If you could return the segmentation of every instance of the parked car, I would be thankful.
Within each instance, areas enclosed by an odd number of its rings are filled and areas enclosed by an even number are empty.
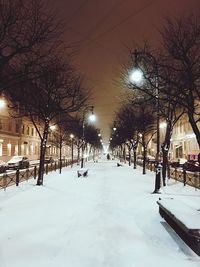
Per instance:
[[[0,161],[0,173],[2,173],[6,172],[7,168],[8,168],[8,164],[5,162],[1,160]]]
[[[54,161],[53,157],[45,157],[44,162],[46,164],[50,163],[54,163]]]
[[[146,158],[146,162],[153,163],[155,163],[155,157],[151,156],[152,155],[147,155]],[[143,155],[138,155],[137,158],[138,163],[139,162],[143,162]]]
[[[9,170],[10,169],[17,169],[28,168],[30,164],[29,161],[30,160],[26,157],[22,156],[15,156],[13,157],[7,162]]]
[[[178,159],[174,159],[170,161],[171,168],[172,167],[174,168],[183,167],[183,165],[186,161],[187,163],[187,159],[183,158],[176,158]]]
[[[147,156],[147,162],[149,163],[153,163],[154,165],[156,160],[154,159],[156,158],[150,155]]]
[[[183,166],[183,168],[187,171],[196,172],[200,172],[200,166],[198,161],[192,160],[188,160],[190,161],[185,162]]]

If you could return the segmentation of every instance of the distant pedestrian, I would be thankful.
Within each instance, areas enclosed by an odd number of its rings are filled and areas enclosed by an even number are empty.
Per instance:
[[[107,156],[107,160],[110,160],[110,154],[108,152]]]

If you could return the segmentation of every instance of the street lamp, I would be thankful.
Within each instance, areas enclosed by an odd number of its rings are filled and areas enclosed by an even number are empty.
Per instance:
[[[0,99],[0,109],[5,107],[6,104],[4,99]]]
[[[143,74],[141,70],[139,69],[134,68],[129,74],[129,78],[130,82],[136,83],[138,85],[142,83],[144,76],[143,78]]]
[[[73,167],[73,145],[74,135],[72,134],[70,134],[71,144],[71,167]]]
[[[148,58],[151,62],[152,60],[155,68],[154,79],[155,96],[156,102],[156,128],[157,132],[156,139],[157,144],[156,159],[156,163],[155,167],[156,167],[155,187],[153,193],[160,193],[161,181],[161,171],[160,158],[159,160],[160,154],[160,110],[159,97],[158,78],[158,72],[156,59],[150,54],[146,52],[138,52],[136,49],[133,54],[134,54],[134,58],[135,66],[134,70],[129,74],[129,79],[132,84],[138,86],[142,83],[144,76],[140,68],[138,68],[138,56],[144,56],[144,60],[146,58]]]
[[[81,168],[85,167],[84,166],[84,160],[85,144],[85,117],[87,112],[90,111],[91,113],[88,118],[90,120],[88,121],[94,122],[96,119],[96,117],[93,110],[94,110],[94,106],[88,106],[83,110],[82,125],[82,148],[81,163]]]

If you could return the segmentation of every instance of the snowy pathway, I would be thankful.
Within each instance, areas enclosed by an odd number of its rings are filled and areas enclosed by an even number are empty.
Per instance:
[[[0,247],[0,267],[124,267],[144,267],[148,266],[177,267],[195,267],[200,266],[200,258],[181,242],[159,215],[157,201],[160,195],[150,194],[154,187],[154,174],[141,175],[141,169],[135,170],[128,166],[118,167],[115,161],[103,161],[98,163],[86,163],[89,170],[89,176],[85,178],[77,178],[77,167],[64,169],[61,175],[54,172],[45,177],[44,187],[37,187],[34,180],[21,184],[19,188],[13,187],[0,192],[0,216],[1,224]],[[171,194],[176,194],[184,200],[196,205],[200,199],[200,192],[190,188],[185,188],[181,185],[173,183],[165,189],[161,197],[167,197]]]

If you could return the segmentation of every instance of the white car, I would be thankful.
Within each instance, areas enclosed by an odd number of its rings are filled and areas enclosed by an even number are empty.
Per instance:
[[[178,167],[183,167],[183,164],[187,162],[187,159],[183,158],[178,158],[171,160],[171,166],[175,168]]]
[[[10,169],[17,169],[28,168],[29,166],[29,159],[27,157],[21,156],[15,156],[13,157],[7,162],[9,170]]]

